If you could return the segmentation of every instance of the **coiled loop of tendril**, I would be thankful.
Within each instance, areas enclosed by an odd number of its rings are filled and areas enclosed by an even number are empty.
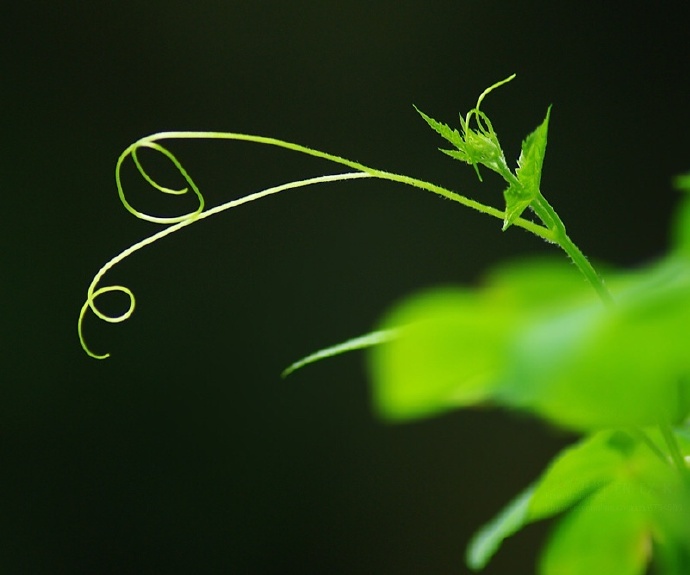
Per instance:
[[[130,318],[135,308],[135,298],[133,293],[128,287],[117,285],[113,286],[106,286],[101,288],[89,290],[86,301],[83,305],[80,312],[78,324],[78,331],[79,337],[82,347],[89,356],[98,359],[104,359],[109,357],[110,353],[100,354],[94,353],[86,344],[83,334],[83,322],[86,311],[90,308],[98,318],[109,323],[120,323]],[[101,311],[96,305],[95,301],[97,297],[108,292],[121,292],[128,296],[129,301],[129,305],[126,311],[119,315],[112,316]],[[94,285],[92,282],[92,289]]]
[[[100,359],[107,358],[109,354],[96,354],[89,349],[83,336],[83,322],[86,313],[90,308],[98,318],[111,323],[123,322],[131,316],[135,307],[135,297],[130,289],[119,285],[98,287],[99,282],[108,270],[138,250],[186,226],[226,210],[284,191],[318,184],[364,178],[377,178],[407,185],[434,193],[457,202],[465,206],[500,219],[505,219],[505,212],[432,183],[408,176],[376,169],[348,159],[283,140],[255,135],[229,132],[177,132],[162,132],[145,137],[130,145],[120,156],[116,165],[116,182],[119,196],[125,208],[138,218],[155,223],[168,224],[167,228],[134,244],[107,262],[94,277],[87,291],[87,298],[81,309],[78,321],[78,334],[82,347],[89,356]],[[182,165],[168,149],[160,145],[157,141],[170,139],[194,139],[235,140],[279,147],[326,160],[350,168],[353,172],[314,177],[290,182],[265,189],[205,210],[203,197],[198,188]],[[130,155],[138,171],[147,183],[156,190],[167,194],[180,195],[191,191],[196,195],[199,205],[194,211],[177,217],[158,217],[141,212],[132,206],[126,198],[121,180],[121,168],[126,158]],[[163,154],[172,164],[188,185],[179,189],[169,188],[158,183],[143,166],[137,154],[139,148],[148,148]],[[120,315],[108,315],[96,306],[95,299],[107,292],[121,292],[129,298],[129,307]],[[553,240],[551,231],[545,227],[519,217],[513,223],[549,241]]]
[[[143,138],[128,147],[120,156],[116,165],[116,183],[120,199],[125,208],[132,214],[141,219],[155,223],[166,224],[174,224],[194,217],[203,211],[205,203],[204,199],[198,188],[178,159],[165,147],[147,138]],[[193,211],[176,217],[160,217],[147,214],[138,210],[132,206],[126,198],[121,180],[121,169],[124,161],[130,154],[138,171],[147,183],[154,189],[163,193],[174,195],[183,195],[191,189],[198,199],[198,207]],[[188,185],[179,189],[170,188],[162,185],[155,181],[145,169],[138,157],[139,148],[147,148],[157,151],[170,160],[173,165]]]
[[[131,289],[121,285],[97,287],[104,275],[113,267],[137,251],[191,224],[223,211],[284,191],[317,184],[363,178],[376,177],[379,173],[356,163],[286,142],[254,136],[230,133],[192,132],[170,132],[155,134],[142,139],[129,146],[120,156],[116,165],[116,183],[120,199],[126,209],[138,218],[155,223],[168,224],[168,227],[134,244],[107,262],[95,275],[87,291],[87,297],[81,309],[78,320],[78,336],[82,347],[89,356],[98,359],[106,359],[110,354],[97,354],[87,346],[83,333],[83,324],[86,313],[89,309],[100,319],[110,323],[119,323],[131,318],[137,302]],[[204,199],[197,186],[179,161],[168,149],[158,144],[155,140],[166,138],[198,139],[202,138],[221,139],[233,139],[272,144],[323,157],[332,161],[353,167],[358,171],[347,173],[321,176],[290,182],[262,190],[225,203],[204,211],[205,204]],[[198,209],[184,215],[173,217],[159,217],[147,214],[134,208],[126,198],[121,179],[121,169],[126,158],[130,155],[138,171],[147,183],[160,192],[176,195],[187,193],[191,189],[198,199]],[[136,152],[143,147],[155,150],[167,157],[188,185],[178,189],[162,186],[145,170]],[[97,307],[96,300],[101,294],[119,291],[128,297],[129,304],[126,310],[118,315],[109,315]]]
[[[106,359],[110,354],[96,354],[87,346],[83,334],[83,323],[86,312],[89,308],[100,319],[109,323],[120,323],[129,319],[135,310],[136,302],[134,294],[130,288],[120,285],[97,287],[105,273],[115,265],[139,249],[192,222],[203,212],[205,201],[199,189],[175,155],[166,148],[156,142],[144,138],[130,145],[119,157],[116,165],[115,176],[119,198],[126,209],[138,218],[151,222],[172,225],[168,228],[133,245],[113,258],[100,269],[93,279],[87,291],[87,298],[81,309],[78,322],[78,335],[83,348],[89,356],[99,359]],[[176,217],[158,217],[137,210],[127,200],[121,178],[122,165],[128,156],[131,156],[137,170],[148,184],[156,190],[166,194],[179,195],[185,194],[191,189],[198,199],[198,207],[193,211]],[[146,171],[137,154],[138,150],[144,147],[157,151],[167,158],[186,182],[187,186],[177,189],[167,187],[160,184]],[[125,294],[129,301],[127,309],[119,315],[109,315],[97,307],[96,300],[100,295],[111,292],[119,292]]]

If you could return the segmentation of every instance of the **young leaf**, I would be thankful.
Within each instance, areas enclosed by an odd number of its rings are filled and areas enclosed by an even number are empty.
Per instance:
[[[429,126],[441,136],[458,149],[456,150],[440,150],[455,158],[465,162],[468,161],[464,155],[464,143],[463,138],[456,129],[451,129],[449,126],[434,119],[424,113],[414,105],[415,110],[419,113]]]
[[[540,182],[544,158],[546,151],[547,138],[551,107],[549,107],[544,121],[523,141],[516,174],[518,182],[512,184],[505,190],[504,195],[506,203],[506,213],[503,230],[507,229],[540,194]]]
[[[480,181],[482,181],[478,166],[481,164],[506,178],[511,174],[497,136],[488,117],[479,108],[482,101],[492,90],[514,79],[515,73],[507,78],[494,84],[482,92],[478,99],[476,106],[468,112],[466,118],[460,117],[461,133],[432,118],[415,108],[431,128],[457,148],[457,150],[440,150],[449,156],[472,165],[475,170]],[[477,129],[472,129],[470,125],[473,116],[477,125]]]
[[[429,416],[461,406],[473,405],[489,397],[503,371],[505,360],[508,328],[512,322],[510,310],[495,306],[488,309],[474,293],[464,290],[440,290],[412,297],[395,310],[384,323],[384,330],[394,329],[399,336],[371,350],[370,367],[373,376],[375,403],[380,414],[387,419],[397,420]]]
[[[530,205],[533,199],[524,190],[519,181],[510,184],[508,188],[504,192],[504,197],[506,205],[505,214],[502,231],[506,231],[522,214]]]

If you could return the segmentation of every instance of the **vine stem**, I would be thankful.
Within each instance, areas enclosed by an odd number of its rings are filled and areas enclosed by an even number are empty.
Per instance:
[[[82,347],[89,356],[99,359],[108,358],[109,354],[97,354],[88,347],[83,332],[83,324],[86,313],[89,309],[100,319],[110,323],[120,323],[130,318],[135,308],[135,296],[129,288],[119,285],[99,287],[99,283],[110,269],[137,251],[191,224],[218,213],[261,198],[287,190],[316,184],[369,177],[387,180],[429,191],[473,209],[500,219],[504,218],[504,212],[432,183],[407,176],[376,169],[354,161],[294,143],[274,138],[229,132],[187,131],[170,131],[157,133],[140,139],[126,148],[119,157],[116,165],[115,174],[118,193],[125,208],[136,217],[152,222],[170,225],[165,229],[136,243],[109,260],[96,274],[88,288],[86,300],[81,308],[78,320],[78,336]],[[174,155],[157,142],[169,139],[205,139],[246,141],[279,147],[327,160],[354,169],[354,173],[328,175],[295,181],[263,190],[206,210],[204,208],[204,199],[195,183]],[[125,195],[121,179],[121,168],[127,156],[131,156],[139,172],[152,187],[164,193],[179,195],[191,189],[198,198],[199,206],[195,212],[172,218],[160,218],[140,212],[129,203]],[[159,185],[146,171],[136,156],[140,148],[151,148],[163,154],[174,164],[188,184],[186,188],[172,189]],[[115,292],[124,293],[130,301],[127,310],[118,315],[111,316],[101,311],[94,302],[101,294]],[[549,228],[519,217],[514,224],[550,242],[555,241]]]
[[[230,132],[190,131],[169,131],[154,134],[140,139],[125,150],[120,158],[119,164],[133,150],[162,140],[175,139],[207,139],[245,141],[274,146],[287,149],[340,164],[370,175],[372,177],[391,181],[429,191],[480,212],[502,220],[506,216],[503,211],[471,199],[438,185],[402,174],[398,174],[370,167],[355,161],[305,146],[276,138]],[[555,241],[550,230],[543,226],[520,217],[514,224],[549,242]]]
[[[603,279],[576,244],[571,240],[561,219],[547,200],[540,193],[531,206],[533,210],[551,232],[555,242],[563,249],[596,292],[605,305],[611,308],[614,304],[614,300]]]
[[[220,205],[191,216],[168,227],[132,245],[118,254],[101,267],[92,280],[87,290],[87,297],[80,311],[78,322],[78,336],[83,349],[90,356],[96,359],[106,359],[110,354],[97,354],[88,347],[83,332],[83,324],[86,312],[90,309],[100,319],[110,323],[120,323],[130,318],[135,308],[135,298],[133,292],[127,287],[118,285],[98,287],[105,274],[116,265],[143,248],[181,229],[211,216],[244,204],[291,189],[330,182],[371,177],[367,174],[359,172],[316,177],[289,183],[269,188]],[[99,309],[94,301],[99,295],[110,292],[122,292],[130,299],[128,309],[120,315],[110,316]]]

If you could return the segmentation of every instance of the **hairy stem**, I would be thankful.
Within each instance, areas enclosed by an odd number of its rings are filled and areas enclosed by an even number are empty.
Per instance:
[[[555,242],[563,249],[599,296],[606,306],[612,306],[614,302],[611,294],[605,284],[603,279],[598,273],[583,253],[567,234],[565,226],[561,219],[551,205],[540,193],[537,199],[533,202],[532,207],[534,211],[544,224],[551,231]]]
[[[121,160],[134,149],[150,145],[162,140],[175,139],[209,139],[246,141],[279,147],[320,158],[355,169],[376,178],[392,181],[429,191],[456,202],[475,210],[500,219],[504,219],[504,212],[496,208],[478,202],[441,186],[409,176],[376,169],[354,161],[335,155],[301,145],[275,138],[229,132],[181,131],[157,133],[144,138],[133,144],[122,154]],[[554,241],[548,229],[520,217],[514,224],[550,242]]]

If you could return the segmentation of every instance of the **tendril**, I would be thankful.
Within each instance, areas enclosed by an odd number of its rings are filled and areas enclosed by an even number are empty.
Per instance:
[[[143,145],[160,151],[170,159],[199,199],[199,208],[191,213],[173,218],[159,218],[145,214],[135,209],[125,200],[120,178],[120,167],[125,157],[131,153],[139,172],[156,189],[163,192],[176,194],[185,193],[188,189],[172,190],[161,186],[151,178],[138,161],[135,150],[140,146],[135,143],[121,155],[116,168],[116,176],[119,195],[127,210],[142,219],[154,222],[171,224],[167,228],[136,243],[121,252],[110,260],[97,272],[88,288],[86,300],[82,306],[78,320],[78,336],[82,347],[89,356],[98,359],[108,358],[110,353],[97,354],[87,345],[83,331],[83,325],[86,313],[89,309],[100,319],[109,323],[120,323],[130,318],[136,308],[136,299],[132,290],[126,286],[118,285],[98,287],[101,280],[110,269],[137,251],[191,224],[211,216],[244,204],[284,191],[316,184],[362,178],[373,177],[365,172],[355,172],[315,177],[291,182],[265,189],[225,203],[203,212],[204,200],[196,185],[173,154],[158,144],[144,141]],[[124,293],[129,301],[127,309],[119,315],[109,315],[97,307],[96,300],[101,294],[115,292]]]
[[[129,146],[120,156],[117,162],[115,175],[119,198],[126,209],[138,218],[155,223],[166,224],[174,224],[191,218],[203,212],[205,204],[204,198],[199,189],[175,155],[158,143],[144,138]],[[160,217],[147,214],[138,210],[132,206],[126,198],[121,180],[121,173],[122,165],[127,156],[131,156],[138,171],[147,183],[156,190],[171,195],[184,195],[191,189],[198,199],[198,206],[194,211],[175,217]],[[187,186],[179,189],[175,189],[163,186],[153,179],[143,166],[138,156],[138,151],[142,148],[148,148],[156,151],[168,158],[178,172],[186,182]]]
[[[110,354],[97,354],[87,346],[83,332],[83,322],[89,309],[100,319],[110,323],[120,323],[130,318],[136,306],[136,300],[132,290],[122,285],[98,286],[104,275],[113,267],[137,251],[193,223],[229,209],[284,191],[316,184],[362,178],[376,178],[395,182],[425,190],[502,220],[506,217],[503,211],[464,196],[435,184],[404,175],[389,172],[373,168],[348,159],[290,142],[268,137],[228,132],[161,132],[140,139],[124,150],[116,162],[115,177],[119,198],[126,209],[138,218],[155,223],[166,224],[168,227],[134,244],[111,259],[97,272],[88,288],[86,299],[81,309],[78,320],[78,336],[82,347],[89,356],[99,359],[106,359]],[[200,190],[175,155],[157,141],[169,139],[206,139],[242,141],[279,147],[326,160],[356,171],[346,173],[309,178],[271,187],[205,210],[205,202]],[[133,207],[126,198],[121,178],[122,165],[130,155],[137,171],[152,188],[166,194],[181,195],[191,191],[197,196],[198,206],[194,211],[175,217],[158,217],[140,211]],[[137,153],[142,148],[148,148],[161,154],[170,161],[187,185],[178,189],[161,185],[145,169]],[[122,293],[130,300],[127,309],[119,315],[109,315],[97,307],[96,300],[100,295],[112,292]],[[513,223],[548,241],[553,241],[551,229],[519,217]]]

